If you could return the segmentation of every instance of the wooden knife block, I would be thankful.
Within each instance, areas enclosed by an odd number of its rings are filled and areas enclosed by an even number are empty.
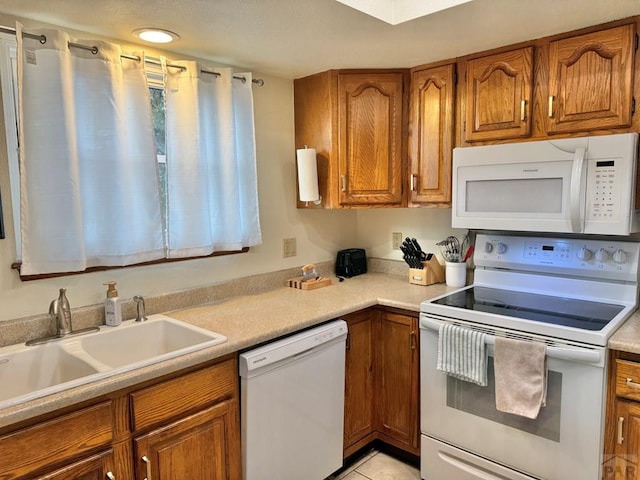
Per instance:
[[[409,283],[419,285],[429,285],[439,283],[443,283],[445,280],[445,274],[443,266],[438,261],[434,254],[430,260],[422,262],[424,269],[409,268]]]

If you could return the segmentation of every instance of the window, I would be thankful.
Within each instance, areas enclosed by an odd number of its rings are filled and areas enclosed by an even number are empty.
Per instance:
[[[15,37],[0,33],[0,86],[2,94],[8,160],[11,204],[13,208],[14,231],[16,236],[16,247],[19,259],[21,257],[21,246],[19,234],[20,228],[20,206],[19,175],[17,120],[17,80],[16,47]]]
[[[184,202],[178,197],[182,194],[192,195],[188,183],[185,190],[184,180],[180,179],[180,188],[174,187],[170,203],[168,193],[171,179],[181,167],[183,160],[189,162],[189,158],[181,158],[183,154],[176,155],[175,147],[173,156],[178,158],[169,159],[167,155],[167,141],[165,127],[167,121],[166,96],[163,71],[158,61],[154,60],[145,64],[145,71],[151,104],[151,112],[157,164],[157,192],[159,191],[161,208],[162,226],[166,255],[171,256],[171,252],[177,252],[173,257],[192,258],[196,256],[205,256],[246,251],[249,246],[261,243],[261,237],[257,212],[257,187],[255,163],[255,147],[253,143],[253,122],[252,97],[244,97],[238,101],[238,107],[231,108],[232,113],[237,108],[246,108],[248,98],[250,106],[249,115],[244,110],[239,133],[233,134],[225,138],[223,143],[238,137],[250,138],[250,143],[241,145],[237,149],[243,157],[250,157],[250,164],[243,158],[229,158],[214,158],[214,162],[229,162],[237,172],[237,182],[233,177],[222,182],[225,188],[237,188],[235,199],[226,200],[222,202],[218,200],[214,207],[205,205],[201,207],[203,211],[214,211],[213,216],[217,218],[237,218],[236,225],[230,225],[228,221],[219,223],[213,227],[219,230],[212,238],[211,248],[198,242],[194,247],[184,246],[184,236],[190,237],[194,231],[193,224],[184,232],[179,232],[180,224],[176,228],[175,218],[180,219],[180,213],[176,214],[176,208],[183,203],[188,206],[186,211],[190,213],[201,205],[199,201],[195,201],[191,198]],[[17,56],[16,41],[12,36],[0,34],[0,85],[4,94],[3,103],[10,171],[11,196],[14,215],[14,227],[18,256],[18,260],[26,258],[21,250],[20,202],[20,181],[17,118]],[[78,273],[92,269],[100,269],[137,263],[138,262],[125,262],[121,264],[91,263],[87,262],[85,268],[52,270],[43,272],[45,276],[61,274]],[[204,182],[219,185],[221,181],[215,174],[215,169],[210,168],[205,171]],[[182,243],[179,247],[172,246],[171,239],[176,237],[176,230]],[[198,138],[212,135],[210,129],[193,136]],[[249,205],[247,215],[237,207],[243,204]],[[188,114],[199,115],[199,108],[187,109]],[[230,68],[222,70],[229,70],[225,74],[229,82],[233,79]],[[231,233],[226,237],[218,232],[228,228]],[[225,213],[216,212],[215,209],[226,210],[225,202],[229,207],[230,211]],[[207,138],[205,150],[210,148],[212,138]],[[231,118],[231,125],[238,127],[238,119]],[[223,196],[218,192],[219,197],[230,199],[227,190]],[[169,170],[167,162],[172,160],[176,162]],[[203,231],[211,230],[211,225],[203,227]],[[215,131],[212,136],[220,135],[220,131]],[[197,146],[195,155],[199,155],[198,150],[203,150]],[[249,117],[251,122],[250,126],[245,123]],[[222,142],[213,137],[213,143]],[[237,93],[235,87],[228,92]],[[137,178],[149,178],[148,174]],[[245,199],[247,194],[250,198],[248,203]],[[25,132],[35,129],[25,128]],[[222,75],[217,73],[213,79]],[[12,95],[6,95],[6,92],[12,92]],[[210,117],[211,113],[207,111],[206,115]],[[31,145],[26,140],[25,145]],[[37,273],[34,278],[40,278]],[[30,100],[29,95],[24,98]],[[43,185],[42,181],[36,185]],[[46,215],[39,218],[47,218]],[[26,163],[27,167],[32,164]],[[41,78],[52,78],[49,76]],[[229,170],[226,166],[225,172]],[[31,218],[35,218],[32,213]],[[203,177],[201,173],[199,178]]]

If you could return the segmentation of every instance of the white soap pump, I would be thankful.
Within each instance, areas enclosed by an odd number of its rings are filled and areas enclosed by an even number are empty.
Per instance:
[[[105,322],[107,326],[119,326],[122,322],[122,318],[121,305],[118,296],[118,292],[116,288],[117,282],[114,281],[110,281],[103,284],[108,286],[105,303]]]

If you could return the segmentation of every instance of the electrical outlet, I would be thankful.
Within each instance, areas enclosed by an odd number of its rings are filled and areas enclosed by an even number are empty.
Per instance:
[[[399,250],[403,240],[403,237],[401,232],[393,232],[392,235],[392,248],[395,250]]]
[[[293,257],[297,255],[296,239],[295,237],[293,238],[289,238],[283,239],[283,258]]]

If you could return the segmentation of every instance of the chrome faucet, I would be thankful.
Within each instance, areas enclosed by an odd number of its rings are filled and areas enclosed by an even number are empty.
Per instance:
[[[62,339],[69,335],[80,335],[99,331],[99,327],[89,327],[78,330],[73,330],[72,326],[71,311],[70,305],[66,295],[66,289],[60,288],[58,298],[53,300],[50,304],[49,309],[49,315],[53,317],[55,321],[56,335],[48,337],[39,338],[27,341],[26,346],[36,345]]]
[[[140,322],[145,321],[148,319],[145,314],[145,305],[144,298],[141,296],[134,296],[133,299],[135,303],[136,301],[136,310],[137,312],[135,320],[136,322]]]
[[[73,332],[70,306],[66,295],[66,289],[60,288],[59,293],[59,297],[51,302],[49,309],[49,314],[55,317],[57,337],[61,337]]]

